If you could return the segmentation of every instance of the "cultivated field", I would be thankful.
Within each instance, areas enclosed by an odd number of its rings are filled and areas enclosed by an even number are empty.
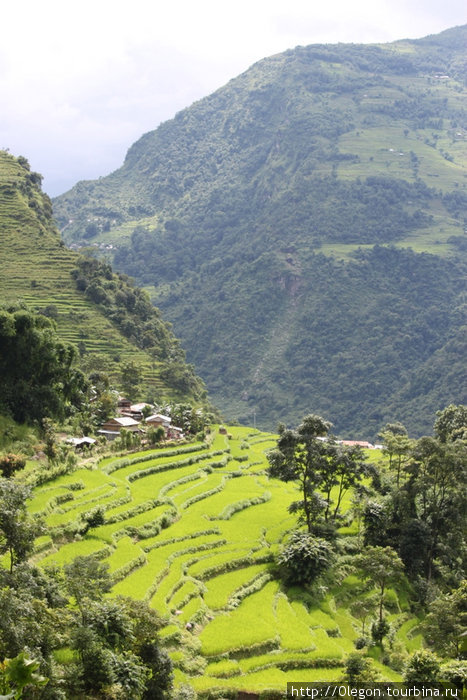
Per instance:
[[[323,591],[315,600],[300,589],[283,590],[272,574],[273,559],[288,530],[296,525],[296,518],[288,513],[287,507],[297,496],[294,485],[268,479],[265,452],[275,444],[273,436],[248,428],[234,427],[229,437],[217,433],[209,446],[197,444],[106,459],[35,489],[30,510],[44,515],[52,536],[38,539],[35,560],[42,566],[67,563],[78,555],[95,555],[108,564],[114,583],[111,594],[146,599],[160,614],[166,623],[160,637],[172,656],[177,683],[189,683],[199,695],[212,694],[224,695],[236,691],[284,691],[287,681],[337,680],[342,674],[345,656],[354,649],[354,641],[361,633],[362,622],[350,616],[349,604],[363,592],[362,582],[355,576],[349,576],[334,590]],[[414,620],[410,620],[404,598],[391,590],[387,605],[399,639],[412,650],[420,644]],[[105,509],[105,523],[73,539],[84,515],[99,505]],[[399,679],[395,672],[379,663],[376,653],[373,663],[386,679]],[[344,537],[358,536],[355,523],[343,530]]]

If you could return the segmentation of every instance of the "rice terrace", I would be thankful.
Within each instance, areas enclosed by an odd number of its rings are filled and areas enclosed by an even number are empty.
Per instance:
[[[49,535],[36,539],[34,562],[42,568],[70,563],[75,557],[93,555],[108,565],[113,584],[110,596],[126,596],[147,601],[164,619],[159,636],[174,665],[175,685],[189,684],[198,695],[222,697],[240,691],[256,693],[283,693],[288,681],[335,681],[342,677],[346,656],[355,650],[355,640],[361,635],[362,621],[350,613],[351,603],[358,597],[370,596],[372,589],[353,573],[343,574],[313,596],[300,587],[285,588],[274,575],[273,562],[281,544],[296,524],[296,516],[287,510],[297,494],[297,486],[268,477],[266,452],[275,446],[277,436],[246,427],[229,427],[228,435],[213,429],[210,442],[167,447],[119,456],[89,459],[75,470],[33,489],[29,512],[44,516]],[[417,630],[418,620],[408,609],[408,584],[386,590],[385,605],[396,639],[406,651],[415,651],[423,642]],[[350,489],[344,499],[345,522],[338,535],[350,542],[359,540],[359,520]],[[381,651],[377,645],[370,654],[372,672],[385,680],[400,681],[402,676],[380,662]],[[97,505],[104,510],[104,522],[77,536],[83,520]]]

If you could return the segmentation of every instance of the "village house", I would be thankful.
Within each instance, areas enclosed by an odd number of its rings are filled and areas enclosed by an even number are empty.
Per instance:
[[[366,441],[365,441],[343,440],[338,442],[343,445],[350,447],[357,447],[357,446],[365,449],[374,449],[374,445]]]
[[[167,416],[160,414],[154,414],[147,417],[145,422],[147,426],[158,428],[156,427],[162,426],[167,433],[171,425],[171,418]]]
[[[168,439],[182,439],[184,436],[183,429],[179,427],[171,425],[168,430],[167,435]]]
[[[96,439],[89,437],[85,436],[80,438],[75,437],[71,437],[66,439],[66,443],[72,445],[76,450],[80,450],[88,448],[89,449],[96,443]]]
[[[98,430],[98,434],[104,435],[107,439],[114,439],[119,436],[121,428],[133,432],[140,432],[140,426],[139,422],[128,416],[118,416],[120,417],[115,417],[108,420],[102,425],[100,430]]]
[[[151,409],[151,411],[155,409],[151,404],[142,402],[143,403],[132,404],[128,412],[132,418],[139,421],[143,419],[143,413],[145,408]]]
[[[131,408],[131,401],[128,399],[122,396],[118,397],[117,405],[119,413],[129,413]]]
[[[179,427],[172,425],[171,418],[167,416],[160,414],[154,414],[147,417],[145,422],[147,426],[152,428],[163,427],[167,439],[180,439],[184,437],[183,429]]]

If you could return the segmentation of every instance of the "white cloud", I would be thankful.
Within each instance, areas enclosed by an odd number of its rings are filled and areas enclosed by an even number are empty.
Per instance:
[[[210,0],[172,0],[163,2],[159,0],[83,0],[78,4],[65,3],[61,0],[20,0],[2,9],[2,41],[0,47],[0,92],[3,102],[0,117],[0,147],[9,147],[13,153],[27,155],[33,168],[45,174],[44,188],[52,194],[62,191],[79,179],[103,175],[120,165],[127,149],[138,137],[195,100],[217,88],[261,58],[300,44],[347,42],[379,42],[418,37],[466,22],[465,0],[446,0],[442,3],[431,0],[338,0],[316,3],[311,0],[238,0],[235,4]]]

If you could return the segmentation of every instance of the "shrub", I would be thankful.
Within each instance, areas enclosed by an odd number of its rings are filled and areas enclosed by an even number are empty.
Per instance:
[[[83,515],[82,518],[85,524],[85,532],[90,528],[97,527],[104,524],[105,520],[104,511],[101,507],[97,507],[90,512]]]
[[[453,684],[458,688],[461,689],[467,684],[467,660],[452,660],[442,665],[440,675],[443,680]]]
[[[0,472],[3,478],[9,478],[17,471],[24,469],[26,462],[25,458],[21,455],[20,455],[10,453],[5,455],[0,456]]]
[[[361,636],[363,637],[359,637],[354,641],[355,649],[360,650],[364,648],[369,645],[371,642],[370,638],[365,637]]]
[[[361,683],[371,683],[375,681],[374,669],[371,668],[371,661],[358,652],[350,653],[346,659],[344,679],[350,684]]]
[[[440,665],[438,659],[435,654],[427,650],[418,650],[411,655],[405,669],[404,676],[404,680],[406,684],[411,685],[422,683],[426,684],[439,682],[440,674]]]
[[[382,645],[383,638],[388,634],[390,630],[390,626],[388,622],[383,618],[383,619],[374,622],[372,626],[371,631],[372,637],[375,642]]]
[[[318,538],[304,531],[295,531],[281,551],[278,558],[279,570],[286,583],[292,585],[305,585],[311,583],[331,565],[333,558],[333,552],[330,543],[322,538]]]

